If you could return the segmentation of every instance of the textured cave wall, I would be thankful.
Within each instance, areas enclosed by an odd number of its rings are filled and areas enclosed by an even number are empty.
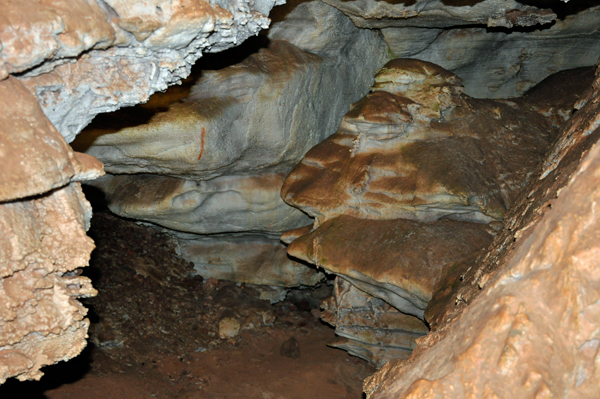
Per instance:
[[[139,3],[118,0],[32,1],[10,0],[0,4],[0,79],[17,72],[22,81],[38,99],[45,114],[69,143],[97,114],[147,101],[151,94],[178,82],[189,74],[191,66],[203,53],[220,51],[237,45],[270,24],[267,16],[271,8],[282,2],[268,0],[246,1],[233,1],[155,0]]]
[[[146,101],[151,94],[188,76],[192,64],[205,52],[217,52],[238,44],[269,24],[267,16],[275,2],[269,1],[152,1],[134,4],[124,1],[4,1],[0,6],[0,161],[0,354],[0,383],[13,376],[22,379],[38,379],[42,376],[41,367],[74,357],[85,347],[89,322],[85,317],[87,311],[76,298],[96,295],[89,279],[79,276],[77,269],[87,265],[94,244],[87,234],[92,210],[83,195],[78,181],[93,179],[103,175],[103,165],[91,156],[74,152],[67,143],[99,113]]]
[[[185,78],[201,53],[219,51],[235,45],[267,25],[273,1],[151,1],[133,5],[125,1],[10,1],[0,3],[0,161],[3,166],[0,176],[0,352],[0,382],[12,376],[39,379],[42,366],[73,357],[84,347],[87,327],[86,311],[75,298],[96,294],[88,280],[79,276],[76,269],[86,265],[94,243],[84,235],[92,215],[77,182],[101,176],[103,166],[91,157],[73,152],[67,144],[98,114],[146,101],[151,94]],[[564,392],[573,397],[593,397],[598,384],[598,308],[596,199],[599,150],[592,146],[598,125],[597,90],[585,101],[540,172],[531,196],[516,205],[493,244],[498,251],[481,260],[485,268],[468,272],[464,283],[439,301],[460,306],[424,309],[440,330],[417,340],[417,352],[408,363],[390,362],[364,386],[371,397],[508,397],[517,393],[524,397],[543,397]],[[416,1],[396,4],[363,0],[346,2],[326,1],[351,17],[357,26],[380,28],[394,55],[416,56],[444,64],[439,55],[458,45],[450,70],[476,75],[482,59],[490,56],[487,46],[503,42],[510,51],[498,52],[497,59],[504,58],[511,62],[494,75],[495,61],[490,61],[477,84],[489,96],[519,94],[557,69],[583,65],[597,59],[597,8],[559,21],[553,12],[511,1]],[[332,48],[317,49],[321,41],[310,39],[293,43],[291,51],[322,66]],[[505,40],[509,34],[485,31],[482,27],[549,27],[512,36],[515,40]],[[530,36],[539,37],[544,49],[561,48],[564,52],[540,51],[537,58],[522,50]],[[197,162],[202,156],[203,132],[196,130],[192,159]],[[416,36],[424,43],[421,49],[401,47]],[[347,308],[341,308],[341,295],[333,316],[339,324]],[[533,77],[540,64],[550,60],[558,64]],[[360,49],[354,48],[349,59],[361,68]],[[380,300],[369,297],[385,317],[391,317]],[[341,84],[332,61],[328,79]],[[377,32],[360,33],[379,45]],[[443,36],[439,29],[472,24],[480,26],[446,30]],[[500,76],[493,85],[481,85],[489,76]],[[288,33],[306,24],[300,18]],[[586,45],[576,49],[576,45],[584,36]],[[476,40],[481,46],[466,47]],[[419,323],[417,336],[425,331]],[[565,36],[559,47],[555,39]],[[463,303],[472,304],[463,313]],[[259,271],[249,268],[251,277]]]
[[[600,72],[594,84],[576,106],[578,110],[566,126],[534,176],[521,199],[506,218],[503,228],[489,248],[471,267],[457,271],[462,276],[449,291],[442,290],[426,312],[436,331],[421,339],[413,357],[407,362],[391,362],[365,382],[365,389],[369,398],[441,398],[446,397],[507,398],[511,397],[528,398],[562,397],[567,398],[596,398],[600,384],[600,255],[598,245],[600,233],[597,204],[600,199],[600,128]],[[444,302],[444,306],[436,306],[436,301]]]

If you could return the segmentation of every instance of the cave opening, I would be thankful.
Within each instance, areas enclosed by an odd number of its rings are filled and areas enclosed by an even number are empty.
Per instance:
[[[0,293],[0,340],[0,372],[23,379],[42,378],[39,382],[6,381],[0,388],[0,397],[351,398],[426,397],[457,391],[448,397],[542,397],[571,389],[571,397],[595,397],[597,377],[597,256],[595,208],[600,108],[597,63],[600,52],[600,2],[513,1],[514,9],[496,9],[493,1],[298,1],[274,7],[270,26],[239,44],[225,28],[220,37],[174,45],[169,37],[156,52],[168,60],[147,64],[150,75],[140,74],[132,59],[148,56],[138,44],[151,48],[165,31],[138,17],[126,18],[116,1],[103,2],[100,9],[116,18],[137,55],[123,57],[128,45],[118,44],[111,56],[120,61],[109,82],[128,75],[118,88],[88,87],[104,77],[77,69],[80,61],[101,64],[102,45],[76,58],[14,73],[0,89],[22,95],[33,89],[37,99],[29,111],[39,123],[70,143],[47,139],[49,159],[67,158],[72,175],[46,178],[44,189],[30,190],[39,180],[14,173],[13,193],[0,192],[0,223],[8,240],[0,241]],[[88,79],[78,86],[82,100],[65,107],[61,85],[44,74],[56,67],[64,82],[80,73]],[[215,48],[194,63],[177,64],[171,50],[209,44]],[[166,75],[183,69],[188,77],[164,91]],[[155,95],[132,99],[127,90],[148,85]],[[226,2],[211,2],[215,16],[226,9],[236,15]],[[21,335],[12,323],[24,331],[36,322],[44,326]],[[575,378],[559,380],[570,366]],[[163,18],[165,4],[152,10]],[[92,99],[105,94],[107,105]]]

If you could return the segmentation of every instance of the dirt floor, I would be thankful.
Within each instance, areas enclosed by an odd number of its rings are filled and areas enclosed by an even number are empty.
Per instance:
[[[90,343],[82,355],[71,361],[44,368],[45,375],[40,382],[19,382],[13,379],[0,387],[0,398],[90,398],[243,398],[253,399],[340,398],[362,398],[362,380],[375,371],[370,365],[339,350],[325,346],[334,339],[333,329],[320,321],[311,313],[331,291],[326,284],[314,290],[295,291],[288,300],[272,305],[268,300],[261,300],[258,287],[237,284],[191,276],[192,266],[176,256],[173,245],[169,238],[153,229],[124,220],[103,211],[95,213],[89,234],[95,240],[97,247],[84,274],[90,276],[99,292],[99,296],[82,301],[90,308]],[[240,325],[240,333],[232,338],[219,338],[219,325],[223,324],[221,332],[225,332],[223,319]]]

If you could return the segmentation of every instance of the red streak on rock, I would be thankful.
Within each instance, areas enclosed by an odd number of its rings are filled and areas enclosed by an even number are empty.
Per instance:
[[[205,127],[202,127],[201,132],[201,148],[198,160],[200,160],[203,154],[204,150],[205,140],[204,142],[206,130]]]

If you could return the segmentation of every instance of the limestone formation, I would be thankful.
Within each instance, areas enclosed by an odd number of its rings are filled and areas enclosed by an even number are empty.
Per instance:
[[[204,181],[187,180],[164,176],[146,174],[109,176],[89,183],[103,190],[106,194],[106,199],[109,209],[116,214],[129,218],[153,223],[177,231],[200,234],[209,234],[233,232],[265,232],[278,233],[310,222],[308,216],[296,209],[288,206],[281,199],[279,192],[286,174],[279,173],[245,176],[226,176]]]
[[[215,235],[205,236],[185,234],[177,234],[178,252],[182,258],[194,263],[195,272],[205,278],[213,278],[251,284],[279,287],[313,286],[320,282],[324,277],[323,273],[289,258],[284,247],[277,238],[272,238],[262,234],[224,235]]]
[[[151,94],[178,82],[189,74],[191,66],[205,52],[217,52],[238,44],[268,26],[267,14],[277,2],[269,0],[218,2],[183,0],[168,1],[156,0],[135,4],[120,0],[94,1],[11,1],[2,2],[0,9],[0,80],[10,73],[21,73],[20,79],[38,99],[46,115],[69,143],[97,114],[147,101]]]
[[[183,102],[171,105],[166,112],[159,112],[138,122],[132,121],[130,116],[119,124],[112,118],[107,121],[109,126],[92,127],[73,145],[103,161],[109,173],[156,173],[203,180],[226,175],[289,171],[310,148],[334,132],[350,104],[366,94],[376,71],[386,60],[386,46],[379,33],[357,29],[341,12],[319,2],[309,2],[296,7],[270,34],[271,44],[238,64],[218,70],[206,71]],[[286,27],[303,22],[306,29],[291,39]]]
[[[539,8],[527,5],[527,1],[520,2],[513,0],[484,0],[480,1],[458,0],[430,0],[394,1],[356,0],[352,1],[336,0],[325,0],[326,3],[339,9],[349,16],[356,25],[363,28],[406,27],[447,28],[464,25],[482,25],[490,27],[525,27],[548,24],[555,20],[557,16],[551,9]]]
[[[600,14],[600,5],[565,17],[550,26],[546,25],[530,32],[490,30],[484,27],[455,28],[450,30],[410,27],[381,29],[385,39],[396,57],[410,57],[437,64],[453,72],[465,80],[465,93],[471,96],[481,98],[504,98],[523,95],[529,89],[550,75],[559,71],[579,67],[594,65],[600,53],[600,32],[596,29]]]
[[[13,375],[20,379],[38,379],[42,376],[41,367],[74,357],[85,347],[89,322],[85,317],[87,311],[76,299],[97,294],[88,278],[79,276],[78,268],[86,266],[94,244],[86,235],[92,211],[76,181],[95,179],[103,174],[102,164],[92,156],[75,152],[66,144],[97,114],[144,101],[155,91],[164,89],[187,75],[193,62],[204,52],[222,50],[238,43],[268,25],[267,15],[274,1],[210,3],[183,0],[170,2],[158,0],[136,4],[120,0],[94,1],[9,1],[0,3],[0,104],[3,110],[0,119],[0,232],[0,384]]]
[[[40,194],[65,185],[73,179],[83,180],[96,178],[103,173],[101,163],[86,154],[74,153],[55,128],[44,115],[37,101],[26,89],[18,79],[11,77],[0,82],[0,106],[3,110],[0,116],[0,158],[2,162],[2,172],[0,172],[0,201],[14,200]]]
[[[85,234],[91,214],[91,210],[77,182],[44,195],[26,200],[0,204],[0,279],[0,384],[13,375],[21,380],[38,379],[42,376],[41,367],[62,360],[66,360],[76,355],[85,347],[89,320],[85,318],[87,311],[76,299],[97,294],[88,278],[80,276],[76,269],[87,265],[90,253],[94,247],[91,239]]]
[[[600,331],[598,320],[600,294],[598,241],[600,237],[600,227],[596,205],[600,199],[599,97],[600,74],[592,87],[577,105],[578,110],[566,126],[542,165],[537,170],[520,201],[506,219],[489,252],[481,257],[479,265],[463,271],[463,282],[450,298],[447,314],[436,317],[437,331],[418,341],[419,346],[409,362],[391,362],[365,383],[367,398],[378,399],[388,398],[499,397],[539,398],[544,397],[592,398],[597,396],[600,377],[598,370]]]
[[[141,121],[132,120],[131,112],[120,120],[110,116],[93,125],[73,143],[75,147],[99,158],[111,174],[123,174],[92,183],[104,191],[110,210],[119,215],[167,227],[180,243],[182,257],[194,263],[201,276],[229,279],[234,281],[275,286],[314,285],[322,278],[322,274],[287,258],[284,248],[273,236],[312,222],[305,214],[284,203],[279,193],[284,177],[308,150],[333,132],[352,101],[364,95],[372,83],[374,71],[384,63],[387,55],[386,45],[378,32],[358,29],[344,14],[320,2],[307,2],[299,5],[269,31],[270,44],[240,63],[222,69],[204,71],[187,98],[168,105],[160,103],[148,117],[148,107],[138,108]],[[195,237],[177,233],[220,234],[212,238]],[[228,238],[222,235],[236,233]]]
[[[460,261],[491,242],[491,237],[484,224],[446,220],[429,223],[422,223],[403,219],[383,220],[360,219],[345,215],[325,221],[316,230],[293,241],[287,252],[292,256],[306,261],[344,278],[360,289],[375,297],[380,298],[404,313],[423,318],[423,313],[441,276],[442,268],[447,264]]]
[[[282,241],[290,243],[287,253],[338,275],[356,288],[392,306],[402,313],[436,321],[464,297],[453,294],[474,261],[485,254],[494,232],[485,223],[497,230],[506,213],[521,200],[519,195],[572,110],[582,88],[590,82],[590,69],[573,70],[548,79],[522,98],[506,100],[488,100],[474,99],[462,94],[462,83],[456,75],[436,65],[413,59],[398,59],[389,62],[377,74],[370,94],[354,105],[344,118],[337,133],[312,149],[287,179],[282,190],[283,198],[316,218],[315,226],[290,231],[282,236]],[[351,339],[337,345],[380,366],[391,358],[409,358],[409,346],[400,351],[385,344],[386,340],[403,340],[402,336],[390,332],[373,343],[343,323],[335,324],[337,334]]]
[[[322,221],[343,214],[372,219],[389,219],[400,218],[431,221],[447,215],[457,219],[488,222],[501,219],[558,132],[549,119],[538,111],[545,110],[548,116],[571,110],[577,96],[568,96],[571,105],[531,107],[526,98],[509,100],[480,100],[461,95],[462,87],[455,75],[433,64],[409,59],[391,61],[377,73],[372,93],[354,105],[342,121],[338,132],[310,150],[287,179],[282,190],[284,200]]]
[[[0,120],[0,159],[2,163],[0,180],[0,384],[13,375],[20,379],[38,379],[42,376],[41,367],[74,357],[85,347],[89,322],[85,317],[87,310],[76,299],[97,294],[88,278],[79,276],[77,269],[87,265],[90,253],[94,247],[92,240],[86,235],[91,216],[91,209],[83,195],[77,180],[93,179],[103,174],[102,164],[89,155],[73,152],[58,131],[44,115],[36,99],[19,80],[12,76],[0,81],[0,104],[3,110]]]
[[[418,318],[401,313],[382,300],[374,297],[360,290],[343,278],[337,277],[334,283],[333,296],[324,302],[322,306],[321,318],[336,328],[336,334],[342,338],[329,346],[346,350],[353,355],[360,357],[380,367],[391,359],[401,359],[409,357],[416,345],[415,339],[427,333],[429,328]]]

